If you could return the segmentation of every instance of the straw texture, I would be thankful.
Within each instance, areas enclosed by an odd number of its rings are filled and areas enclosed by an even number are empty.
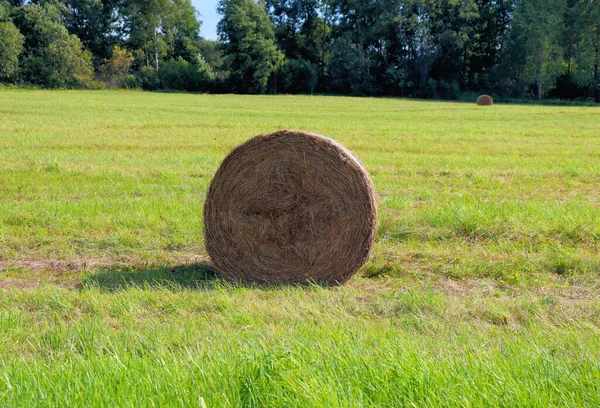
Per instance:
[[[343,283],[350,279],[367,260],[374,241],[377,216],[375,195],[371,180],[361,164],[350,151],[330,139],[306,132],[286,130],[256,137],[239,146],[226,157],[210,185],[204,208],[206,247],[214,265],[224,277],[235,282],[254,283],[302,283],[313,282],[327,285]]]
[[[477,105],[480,106],[492,106],[493,104],[493,99],[488,95],[482,95],[478,97],[477,101]]]

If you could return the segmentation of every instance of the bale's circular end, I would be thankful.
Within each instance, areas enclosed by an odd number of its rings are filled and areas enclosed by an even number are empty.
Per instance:
[[[477,105],[480,106],[492,106],[493,104],[493,99],[488,95],[482,95],[478,97],[477,101]]]
[[[351,152],[331,139],[306,132],[286,130],[256,137],[239,146],[226,157],[214,178],[208,191],[204,208],[204,232],[206,248],[215,266],[224,277],[232,281],[248,283],[296,283],[341,284],[350,279],[367,260],[374,241],[377,217],[375,196],[372,183],[364,168]]]

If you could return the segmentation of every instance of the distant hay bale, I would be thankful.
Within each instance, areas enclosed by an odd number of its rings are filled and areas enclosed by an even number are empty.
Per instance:
[[[375,196],[372,182],[358,159],[348,150],[331,139],[306,132],[285,130],[255,137],[236,148],[226,157],[210,185],[204,208],[204,233],[206,247],[214,265],[224,277],[235,282],[254,283],[295,283],[342,284],[352,277],[367,260],[374,241],[377,217]]]
[[[493,99],[488,95],[482,95],[478,97],[477,101],[477,105],[480,106],[492,106],[493,104]]]

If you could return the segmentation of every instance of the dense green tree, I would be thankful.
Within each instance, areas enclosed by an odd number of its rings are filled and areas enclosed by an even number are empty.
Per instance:
[[[511,35],[512,39],[511,46],[518,49],[520,53],[515,53],[512,57],[519,57],[511,62],[518,65],[518,70],[521,70],[526,81],[535,83],[537,99],[541,100],[544,94],[544,90],[555,85],[557,79],[565,69],[564,53],[560,43],[560,36],[563,31],[563,19],[566,9],[566,0],[545,0],[541,2],[530,0],[520,0],[517,5],[513,19]]]
[[[428,97],[432,91],[433,87],[428,85],[431,69],[434,63],[437,59],[440,51],[433,33],[432,23],[432,18],[427,14],[425,4],[418,3],[414,5],[412,16],[408,20],[408,27],[410,38],[408,48],[408,66],[410,74],[410,84],[416,84],[412,86],[412,91],[414,95],[422,97]]]
[[[30,83],[53,87],[72,86],[87,86],[91,83],[93,71],[91,60],[91,54],[83,49],[81,42],[77,36],[69,34],[62,22],[62,16],[59,7],[52,3],[38,4],[30,3],[20,8],[15,18],[15,23],[24,36],[24,53],[21,62],[21,74],[23,79]]]
[[[120,27],[119,8],[122,4],[122,0],[63,0],[64,7],[63,12],[64,23],[70,33],[76,35],[87,49],[100,61],[111,56],[112,48],[120,41]]]
[[[334,89],[340,89],[343,78],[334,79],[351,65],[362,68],[367,73],[361,78],[357,77],[353,79],[352,93],[369,93],[376,90],[382,90],[387,87],[392,69],[396,71],[391,75],[397,78],[403,76],[406,66],[400,61],[404,52],[400,50],[406,43],[401,29],[404,16],[401,7],[404,2],[400,0],[379,0],[375,1],[353,0],[332,0],[330,4],[332,9],[333,20],[335,24],[332,35],[337,39],[333,45],[331,64],[329,71]],[[343,61],[344,53],[349,57],[350,61]],[[348,77],[346,83],[350,84]]]
[[[514,1],[500,0],[476,0],[474,5],[477,10],[477,15],[472,22],[472,30],[463,49],[464,64],[462,81],[468,89],[479,89],[492,88],[498,79],[497,74],[493,71],[499,63],[506,33],[509,28],[514,5]]]
[[[152,55],[152,64],[155,70],[159,71],[159,62],[164,58],[171,58],[182,56],[189,59],[199,51],[194,42],[199,38],[200,23],[190,0],[123,0],[123,7],[122,12],[124,20],[124,30],[127,36],[127,41],[130,47],[144,50],[148,59],[147,66],[151,65],[149,59]]]
[[[569,73],[578,85],[584,87],[588,87],[599,103],[600,101],[600,1],[594,0],[576,0],[571,6],[567,15],[570,23],[570,30],[567,32],[568,36],[569,51],[567,55],[569,64]]]
[[[220,49],[220,45],[218,41],[214,41],[208,40],[202,38],[197,41],[197,47],[199,51],[206,63],[210,66],[213,71],[220,69],[223,65],[223,57],[222,53]]]
[[[319,64],[322,55],[321,48],[323,35],[327,33],[323,29],[324,22],[320,16],[323,4],[321,0],[269,0],[265,2],[272,20],[276,25],[275,31],[278,44],[285,54],[287,58],[294,59],[302,59],[314,64]]]
[[[24,5],[27,1],[25,0],[0,0],[0,8],[2,8],[2,4],[3,4],[9,7],[20,7]]]
[[[125,86],[130,67],[134,59],[133,54],[127,50],[116,45],[113,49],[111,58],[105,60],[104,63],[100,66],[99,73],[100,78],[104,81],[107,87],[112,88],[121,88]]]
[[[473,45],[481,40],[475,31],[476,24],[480,17],[478,4],[473,0],[458,0],[453,2],[441,1],[426,1],[426,13],[429,17],[430,30],[438,52],[437,58],[432,67],[431,76],[438,80],[460,83],[461,87],[465,90],[468,78],[472,74],[469,71]]]
[[[18,69],[19,61],[19,57],[22,51],[24,39],[15,25],[11,22],[5,21],[7,22],[0,22],[0,80],[6,80],[11,79]]]
[[[376,94],[425,97],[456,98],[461,91],[488,92],[518,96],[577,98],[595,97],[600,103],[600,0],[220,0],[217,10],[223,15],[219,27],[220,41],[208,41],[199,36],[200,22],[190,0],[0,0],[0,79],[41,85],[70,87],[94,85],[95,78],[104,81],[108,87],[139,86],[150,89],[252,93],[279,92],[297,93],[336,92],[361,95]]]
[[[164,89],[178,89],[192,92],[205,91],[209,88],[211,83],[214,79],[214,74],[208,65],[202,60],[191,63],[180,57],[161,62],[161,69],[159,73],[159,77],[161,81],[161,87]]]
[[[370,62],[370,71],[377,92],[400,94],[425,95],[431,77],[440,83],[459,84],[465,89],[481,87],[493,81],[489,72],[499,61],[499,53],[504,35],[509,25],[512,3],[505,0],[456,0],[451,2],[435,0],[331,0],[334,22],[333,33],[334,37],[348,36],[352,42],[362,48]]]
[[[0,80],[10,80],[18,70],[19,61],[19,57],[22,51],[23,47],[24,38],[13,23],[10,15],[10,11],[12,7],[7,1],[0,0]]]
[[[313,93],[318,81],[319,75],[318,65],[309,62],[303,59],[292,59],[286,61],[282,68],[281,72],[282,92],[287,93]]]
[[[235,92],[263,93],[267,92],[269,82],[280,68],[284,60],[284,56],[275,43],[275,38],[273,26],[266,11],[264,3],[257,3],[253,0],[220,0],[217,8],[223,17],[218,26],[226,68],[228,72],[230,89]]]
[[[332,50],[332,56],[329,68],[329,73],[333,90],[342,93],[350,93],[356,95],[369,95],[372,91],[372,78],[369,72],[369,61],[361,47],[353,42],[347,37],[342,37],[334,43]]]
[[[11,21],[10,15],[10,11],[11,5],[5,0],[0,0],[0,22],[6,22]]]

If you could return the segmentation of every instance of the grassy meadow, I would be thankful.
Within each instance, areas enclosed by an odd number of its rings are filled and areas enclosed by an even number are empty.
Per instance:
[[[0,91],[0,407],[79,406],[134,407],[403,406],[600,406],[600,107],[514,105],[476,106],[470,103],[433,102],[390,99],[293,96],[223,96],[112,91]],[[235,146],[254,135],[286,128],[302,129],[330,136],[353,150],[370,172],[378,194],[380,224],[372,259],[346,287],[234,287],[218,279],[207,263],[202,234],[202,206],[208,184],[223,158]]]

